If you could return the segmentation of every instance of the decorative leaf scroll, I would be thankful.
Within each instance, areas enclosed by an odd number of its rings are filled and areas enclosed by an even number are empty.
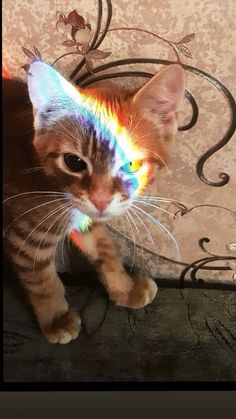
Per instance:
[[[89,73],[92,73],[93,69],[93,64],[91,59],[86,56],[85,55],[85,60],[87,69]]]
[[[82,55],[84,55],[88,53],[90,48],[90,45],[89,44],[85,44],[81,47],[81,51]]]
[[[196,34],[194,33],[187,35],[182,38],[180,42],[174,43],[175,47],[185,56],[189,58],[192,58],[192,55],[190,51],[186,45],[185,44],[190,42],[194,39]]]
[[[94,59],[101,59],[106,58],[111,55],[111,52],[106,52],[99,50],[94,49],[92,50],[87,53],[87,57]]]
[[[192,54],[191,53],[187,47],[186,45],[178,43],[175,44],[177,49],[184,55],[189,58],[192,58]]]
[[[31,50],[27,48],[22,46],[22,49],[25,55],[33,61],[38,60],[42,59],[41,58],[41,55],[36,47],[32,47],[34,48],[34,51]]]
[[[182,38],[178,43],[181,44],[188,43],[194,39],[196,35],[197,34],[193,33],[188,35],[187,35]]]
[[[71,25],[70,34],[71,39],[63,41],[62,45],[68,48],[76,47],[78,55],[82,56],[88,72],[92,74],[93,68],[93,64],[92,59],[102,59],[107,58],[112,52],[106,52],[99,50],[93,48],[92,43],[90,46],[90,42],[92,38],[91,31],[92,30],[91,25],[88,21],[86,22],[82,15],[79,14],[76,9],[75,9],[66,16],[65,13],[57,12],[56,30],[59,23],[64,23],[64,25]],[[57,58],[54,62],[53,65],[58,61],[66,55],[64,53],[62,56]],[[74,54],[72,53],[68,53],[67,55]]]
[[[22,46],[22,49],[25,55],[29,58],[30,58],[30,63],[34,62],[35,61],[40,61],[41,59],[41,55],[39,51],[34,45],[33,50],[33,51],[27,48]],[[25,71],[27,74],[30,66],[30,65],[28,62],[26,65],[25,63],[22,67]]]
[[[97,49],[108,31],[127,30],[131,30],[147,33],[165,42],[172,47],[177,58],[177,61],[180,62],[179,56],[177,50],[187,57],[192,59],[192,55],[190,51],[183,42],[188,43],[196,37],[194,33],[185,36],[178,42],[169,41],[161,36],[153,32],[138,28],[130,28],[126,27],[109,29],[112,13],[112,7],[111,0],[106,0],[108,12],[106,25],[104,30],[100,32],[102,13],[102,1],[98,1],[99,8],[97,28],[93,39],[90,44],[91,39],[89,34],[92,30],[91,24],[85,21],[82,15],[75,9],[68,14],[68,16],[61,12],[57,12],[57,16],[56,29],[59,23],[63,23],[71,26],[70,40],[66,40],[61,44],[66,47],[76,47],[79,55],[84,55],[81,65],[77,66],[76,70],[71,74],[72,79],[85,64],[89,73],[91,73],[93,65],[92,60],[95,59],[104,59],[111,55],[111,52],[105,52]],[[81,54],[81,50],[83,52],[84,43],[89,45],[88,51],[90,55]],[[64,54],[54,61],[53,65],[66,55]],[[101,36],[98,42],[97,41],[100,34]],[[70,56],[70,53],[66,54]]]
[[[76,45],[76,42],[73,40],[67,40],[63,42],[62,45],[67,47],[71,47]]]
[[[87,27],[91,32],[91,27],[90,23],[86,23],[84,18],[80,15],[79,14],[75,8],[73,11],[69,13],[67,17],[66,16],[64,13],[59,12],[58,11],[56,15],[57,17],[56,28],[59,23],[63,23],[66,25],[68,24],[77,31],[82,30],[80,29],[84,29]]]

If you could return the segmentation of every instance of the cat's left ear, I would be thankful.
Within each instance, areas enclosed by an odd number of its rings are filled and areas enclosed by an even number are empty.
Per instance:
[[[146,118],[159,126],[161,125],[163,129],[163,133],[166,135],[173,134],[176,129],[176,121],[177,113],[179,109],[180,103],[184,94],[185,86],[185,77],[183,68],[178,64],[173,64],[163,69],[157,74],[134,95],[133,102],[138,109]]]
[[[41,61],[33,61],[28,70],[28,86],[29,94],[34,110],[34,124],[36,129],[49,127],[54,121],[59,119],[68,113],[73,106],[72,104],[78,95],[77,89],[53,68],[49,65]]]

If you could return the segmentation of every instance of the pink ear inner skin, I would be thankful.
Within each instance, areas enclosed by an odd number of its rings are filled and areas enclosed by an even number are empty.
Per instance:
[[[82,248],[82,233],[81,233],[77,230],[75,229],[70,232],[70,237],[72,241],[75,245],[77,247],[81,250]]]

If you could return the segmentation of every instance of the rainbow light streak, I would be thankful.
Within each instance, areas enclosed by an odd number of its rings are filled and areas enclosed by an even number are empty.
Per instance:
[[[89,217],[81,212],[77,209],[74,209],[72,215],[71,227],[72,231],[75,230],[80,231],[84,233],[88,232],[89,226],[91,225],[92,221]]]
[[[78,248],[82,250],[82,234],[76,230],[72,230],[70,233],[70,238],[77,248]]]
[[[82,250],[83,246],[82,245],[83,241],[82,240],[82,235],[88,232],[89,231],[89,227],[92,223],[92,221],[88,216],[81,213],[78,209],[74,209],[73,213],[73,217],[71,225],[71,231],[69,232],[69,236],[72,241],[76,247]]]

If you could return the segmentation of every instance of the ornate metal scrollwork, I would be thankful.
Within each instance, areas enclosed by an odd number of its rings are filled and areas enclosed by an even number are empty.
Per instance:
[[[208,257],[200,259],[188,265],[181,273],[179,282],[181,288],[185,288],[185,279],[186,275],[190,270],[191,272],[191,280],[196,283],[197,281],[201,286],[204,282],[204,280],[200,278],[196,278],[196,273],[197,275],[198,270],[202,269],[215,270],[233,270],[228,266],[210,266],[206,267],[207,264],[210,263],[217,261],[232,260],[236,260],[236,257],[226,256],[215,256],[211,257]]]
[[[199,259],[188,265],[184,268],[180,276],[180,286],[182,289],[185,285],[185,280],[186,274],[190,271],[191,280],[195,283],[202,285],[204,282],[204,280],[196,277],[197,272],[201,269],[215,270],[219,270],[223,271],[228,270],[232,270],[231,266],[205,266],[211,263],[217,261],[228,261],[235,260],[236,262],[236,257],[227,255],[217,255],[209,251],[205,246],[206,243],[210,243],[210,239],[207,237],[203,237],[199,239],[198,244],[201,250],[209,256]],[[189,213],[195,209],[201,207],[207,207],[220,208],[227,211],[231,213],[235,216],[236,214],[235,212],[227,208],[215,205],[209,205],[197,205],[189,209],[185,208],[179,210],[176,214],[179,213],[183,216],[188,213]]]

